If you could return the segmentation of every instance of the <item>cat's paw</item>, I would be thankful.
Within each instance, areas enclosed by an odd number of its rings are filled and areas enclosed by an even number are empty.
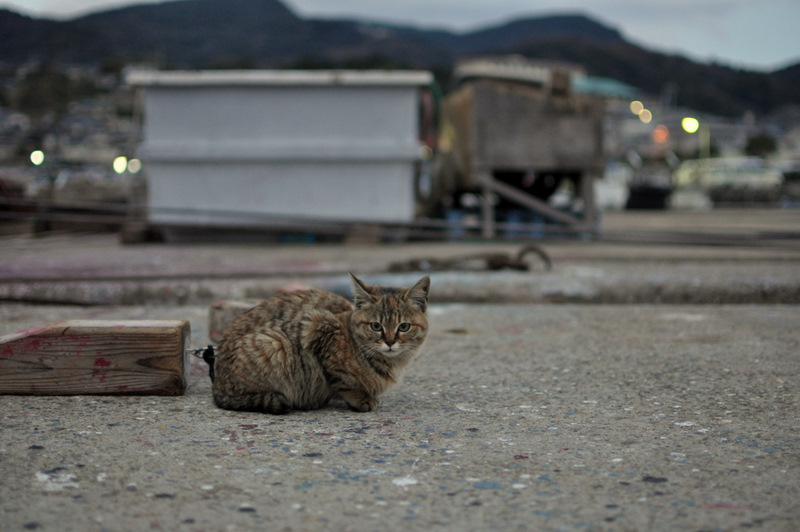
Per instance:
[[[347,402],[350,409],[357,412],[367,412],[375,410],[379,404],[379,400],[375,398],[369,397],[363,397],[358,400],[351,402]]]

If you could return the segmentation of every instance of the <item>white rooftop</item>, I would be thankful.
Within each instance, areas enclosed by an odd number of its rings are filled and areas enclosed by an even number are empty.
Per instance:
[[[181,71],[132,70],[126,76],[127,83],[132,85],[151,86],[251,86],[313,86],[336,85],[365,86],[422,86],[430,84],[433,80],[432,74],[427,71],[397,70],[227,70]]]

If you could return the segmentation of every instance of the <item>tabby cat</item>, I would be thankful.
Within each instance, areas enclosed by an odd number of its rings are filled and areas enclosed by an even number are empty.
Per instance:
[[[333,398],[341,398],[354,411],[367,412],[376,408],[380,396],[392,386],[419,351],[426,337],[428,326],[426,312],[430,280],[426,275],[410,288],[397,288],[368,285],[350,274],[354,290],[354,302],[326,291],[311,289],[277,294],[238,317],[225,332],[218,346],[212,389],[215,403],[221,408],[283,414],[293,410],[309,410],[323,407]]]

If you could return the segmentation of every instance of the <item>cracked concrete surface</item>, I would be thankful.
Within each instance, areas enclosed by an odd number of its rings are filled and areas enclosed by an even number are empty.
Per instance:
[[[421,356],[373,413],[356,414],[341,405],[279,417],[219,410],[213,406],[205,364],[195,360],[187,394],[177,397],[85,396],[0,396],[0,529],[4,531],[231,530],[705,530],[751,529],[788,532],[800,529],[800,335],[800,250],[796,236],[800,212],[739,212],[725,213],[618,213],[603,220],[611,231],[672,229],[724,232],[749,230],[767,237],[744,247],[621,244],[608,242],[545,242],[555,265],[553,272],[433,273],[430,336]],[[389,262],[412,256],[516,249],[514,244],[477,243],[350,246],[159,245],[121,246],[110,235],[62,235],[42,239],[2,238],[0,248],[0,335],[63,319],[189,319],[194,348],[208,343],[208,307],[213,300],[263,297],[292,281],[348,293],[345,271],[352,269],[369,281],[402,283],[407,277],[382,271]]]

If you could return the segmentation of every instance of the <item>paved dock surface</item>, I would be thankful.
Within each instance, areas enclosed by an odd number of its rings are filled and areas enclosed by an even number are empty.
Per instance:
[[[3,396],[0,417],[0,529],[5,530],[558,530],[797,530],[800,526],[800,335],[800,303],[793,295],[800,258],[792,233],[799,214],[780,211],[754,229],[784,236],[743,247],[711,245],[635,246],[619,242],[543,244],[554,260],[554,271],[433,274],[432,294],[447,289],[431,306],[431,333],[422,354],[374,413],[352,413],[341,404],[280,417],[215,409],[203,362],[195,362],[188,392],[181,397]],[[65,318],[110,319],[189,319],[194,347],[208,342],[208,303],[217,298],[256,296],[290,281],[347,290],[341,272],[359,265],[372,280],[415,278],[420,274],[387,274],[382,266],[402,253],[461,253],[479,249],[515,249],[518,244],[409,244],[385,246],[119,246],[106,236],[61,236],[33,241],[17,238],[0,241],[4,302],[0,303],[0,335]],[[642,230],[669,223],[668,217],[637,216],[606,221]],[[550,284],[579,284],[581,297],[540,296]],[[38,284],[57,295],[44,306],[28,299]],[[615,300],[592,295],[603,282]],[[63,301],[105,293],[106,301]],[[537,287],[514,298],[490,300],[503,294],[517,294],[526,286]],[[692,288],[706,297],[680,302]],[[118,294],[141,294],[125,305]],[[12,289],[27,297],[7,297]]]
[[[554,269],[545,272],[543,263],[536,255],[527,256],[532,272],[436,271],[433,302],[538,303],[800,303],[800,210],[739,210],[718,212],[610,213],[605,216],[603,241],[548,240],[539,242],[552,259]],[[390,273],[391,263],[425,259],[445,260],[479,254],[504,253],[513,257],[527,242],[422,242],[370,245],[344,245],[164,244],[120,245],[115,234],[81,235],[64,234],[42,238],[5,238],[0,240],[0,301],[89,305],[129,305],[208,304],[218,299],[264,298],[287,284],[299,281],[348,295],[350,288],[346,272],[352,271],[374,282],[397,284],[412,282],[418,274]]]

